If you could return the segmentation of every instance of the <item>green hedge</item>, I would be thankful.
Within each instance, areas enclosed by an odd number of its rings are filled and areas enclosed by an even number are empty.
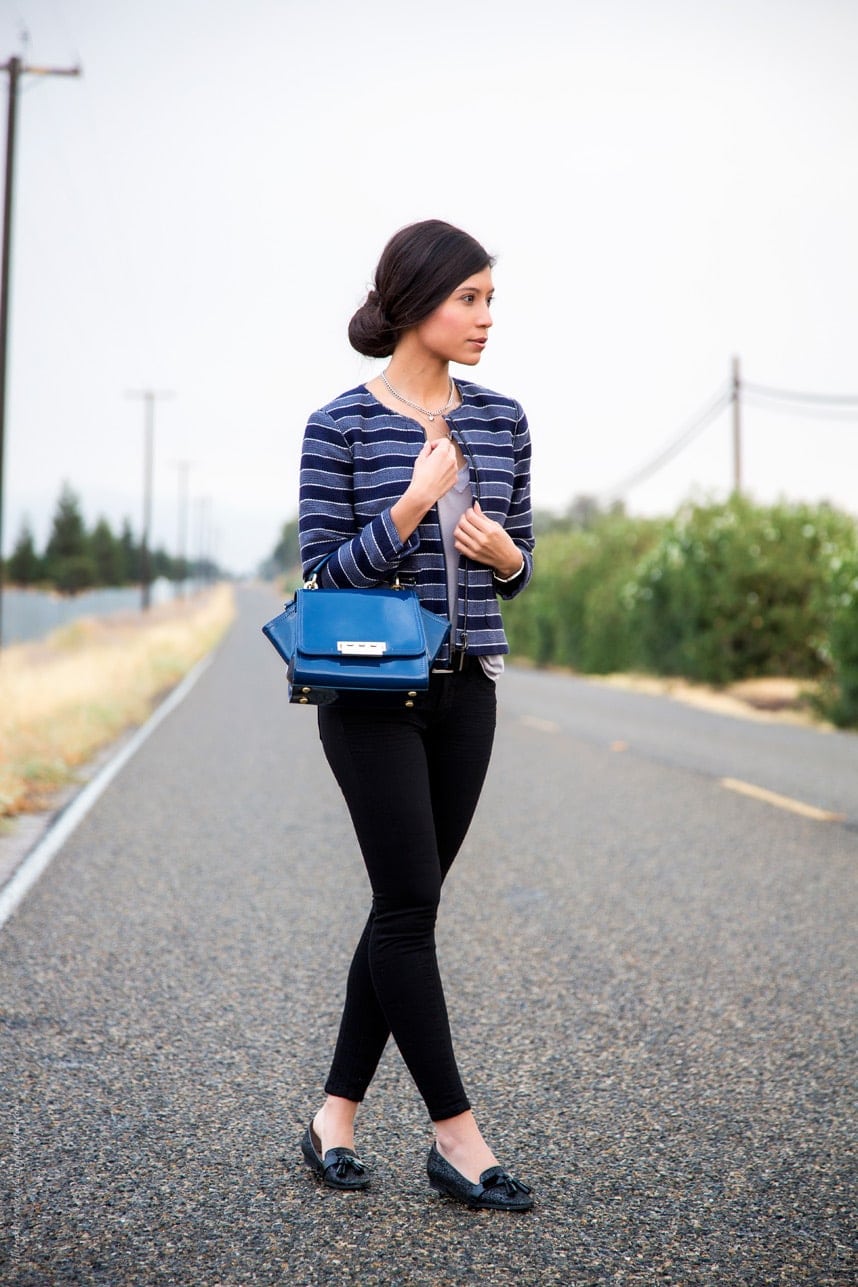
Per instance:
[[[588,674],[635,669],[718,684],[751,677],[777,675],[822,680],[825,712],[842,724],[858,724],[858,525],[854,518],[830,507],[786,504],[762,507],[736,496],[724,504],[685,505],[672,519],[652,521],[613,514],[599,517],[588,530],[553,531],[539,539],[533,581],[526,594],[503,607],[512,651],[540,665],[563,664]]]
[[[597,520],[588,530],[573,529],[551,532],[539,538],[533,578],[526,594],[503,605],[503,615],[512,650],[539,665],[560,664],[586,672],[603,673],[627,669],[639,664],[631,619],[622,594],[636,563],[658,539],[661,522],[630,519],[622,515],[609,515]]]
[[[823,688],[820,703],[822,711],[837,724],[844,727],[858,727],[858,554],[854,550],[843,555],[835,554],[829,559],[830,621],[824,652],[829,665],[829,672]]]

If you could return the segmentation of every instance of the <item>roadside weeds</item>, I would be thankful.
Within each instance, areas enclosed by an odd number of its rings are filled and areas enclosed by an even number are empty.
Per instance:
[[[796,680],[784,677],[763,677],[738,681],[723,687],[694,683],[682,678],[630,674],[588,675],[583,677],[591,681],[642,692],[665,696],[692,706],[733,717],[763,722],[785,723],[815,728],[820,731],[834,731],[835,726],[820,715],[813,702],[819,686],[810,680]]]
[[[143,723],[161,697],[215,646],[235,617],[233,587],[223,583],[188,600],[176,601],[148,612],[80,620],[33,644],[12,645],[0,655],[0,820],[49,808],[56,793],[74,779],[76,770],[126,730]]]

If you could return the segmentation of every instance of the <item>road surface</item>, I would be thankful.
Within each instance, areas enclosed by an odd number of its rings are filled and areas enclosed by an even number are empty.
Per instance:
[[[218,1284],[539,1285],[854,1284],[855,870],[858,857],[858,737],[737,720],[565,677],[510,669],[503,678],[497,750],[477,819],[444,892],[438,944],[463,1076],[485,1131],[505,1164],[535,1186],[537,1208],[523,1217],[468,1212],[431,1193],[424,1174],[430,1124],[394,1048],[389,1049],[359,1118],[359,1146],[373,1166],[373,1189],[351,1196],[320,1189],[299,1158],[298,1139],[317,1103],[335,1031],[347,963],[366,911],[367,887],[344,807],[321,755],[312,711],[288,707],[280,663],[258,630],[277,602],[260,588],[241,591],[238,620],[197,685],[122,770],[0,932],[0,1108],[4,1242],[0,1282],[16,1284]],[[724,785],[727,778],[821,810],[813,817]]]

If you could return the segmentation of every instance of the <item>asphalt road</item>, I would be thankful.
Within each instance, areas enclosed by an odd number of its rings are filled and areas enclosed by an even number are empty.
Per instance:
[[[0,933],[0,1131],[4,1235],[0,1281],[22,1287],[62,1284],[374,1284],[395,1287],[535,1285],[855,1284],[855,868],[858,857],[858,738],[735,720],[562,677],[509,670],[502,682],[498,748],[477,819],[444,893],[438,944],[464,1080],[495,1151],[536,1190],[536,1210],[519,1217],[467,1212],[430,1192],[423,1171],[431,1133],[423,1108],[392,1047],[359,1117],[359,1147],[374,1167],[373,1189],[346,1196],[320,1189],[301,1161],[297,1141],[316,1104],[332,1045],[348,959],[366,911],[367,888],[344,808],[321,756],[312,712],[288,707],[278,660],[258,630],[277,605],[264,590],[245,590],[237,623],[195,688],[120,773]],[[845,815],[845,822],[817,821],[723,788],[731,776]]]

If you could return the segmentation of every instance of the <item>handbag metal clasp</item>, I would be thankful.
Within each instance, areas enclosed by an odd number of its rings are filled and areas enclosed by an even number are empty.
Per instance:
[[[350,656],[382,656],[386,652],[387,644],[383,641],[351,641],[337,640],[337,653]]]

